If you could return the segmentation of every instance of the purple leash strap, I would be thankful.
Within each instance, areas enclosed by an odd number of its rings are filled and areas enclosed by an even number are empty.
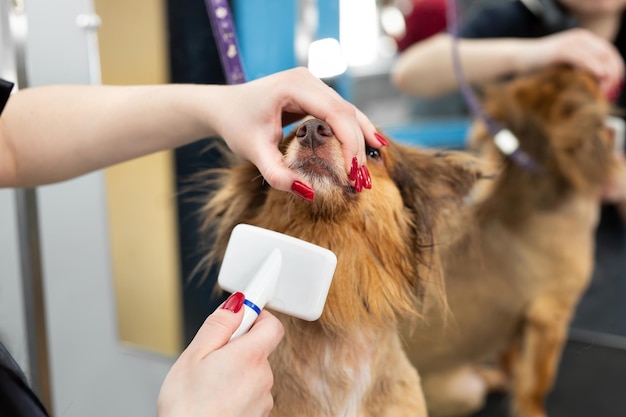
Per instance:
[[[205,0],[206,7],[212,28],[213,34],[218,47],[220,58],[227,84],[238,84],[246,82],[246,78],[244,72],[237,40],[231,11],[227,0]]]
[[[519,166],[529,171],[537,172],[541,169],[535,164],[530,156],[519,148],[519,142],[514,135],[486,114],[483,109],[473,90],[469,85],[463,74],[458,47],[458,24],[456,3],[455,0],[446,0],[447,31],[451,38],[452,42],[452,58],[455,75],[459,84],[460,91],[474,116],[479,117],[485,124],[491,136],[495,139],[497,147],[508,157]],[[504,145],[499,139],[505,139],[506,141]]]

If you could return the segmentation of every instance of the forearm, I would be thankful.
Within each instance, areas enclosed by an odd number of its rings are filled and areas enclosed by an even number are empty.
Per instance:
[[[0,119],[0,186],[28,186],[59,181],[150,153],[179,146],[213,134],[210,106],[215,106],[223,87],[182,85],[120,87],[108,86],[77,86],[65,85],[27,89],[19,92],[11,97]]]
[[[446,34],[439,34],[428,40],[414,45],[403,53],[397,63],[393,73],[393,81],[397,88],[407,93],[424,97],[435,97],[457,89],[458,83],[453,64],[452,55],[452,38]],[[458,39],[458,49],[463,75],[470,84],[479,83],[494,80],[506,75],[523,72],[527,70],[522,59],[524,55],[522,51],[528,48],[528,41],[515,39]]]
[[[311,115],[327,122],[341,143],[347,173],[355,161],[360,166],[365,162],[365,144],[378,148],[384,144],[377,138],[374,125],[351,104],[304,68],[294,68],[246,83],[234,85],[172,85],[119,87],[107,86],[52,86],[27,89],[12,95],[0,119],[0,186],[31,186],[64,180],[117,163],[158,151],[177,147],[213,135],[222,137],[233,152],[255,164],[269,185],[284,191],[291,191],[296,181],[306,185],[300,175],[285,164],[278,145],[283,136],[283,121]]]

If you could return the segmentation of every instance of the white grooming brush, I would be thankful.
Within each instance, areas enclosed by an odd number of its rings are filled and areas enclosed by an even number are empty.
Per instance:
[[[337,262],[335,254],[329,250],[305,241],[273,231],[245,224],[239,224],[232,231],[218,277],[218,286],[229,292],[241,291],[245,296],[243,321],[231,338],[232,340],[248,331],[265,305],[275,310],[304,320],[315,321],[321,316]]]

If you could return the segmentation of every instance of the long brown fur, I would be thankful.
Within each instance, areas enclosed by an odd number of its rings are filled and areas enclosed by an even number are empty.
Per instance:
[[[482,407],[486,393],[493,388],[511,387],[513,411],[522,417],[545,417],[544,400],[552,387],[570,321],[577,302],[590,281],[593,263],[594,232],[599,214],[601,188],[616,171],[610,137],[604,123],[609,107],[591,76],[579,70],[558,66],[494,87],[487,94],[485,112],[513,132],[521,142],[521,149],[532,158],[535,170],[519,165],[501,155],[481,123],[475,127],[472,143],[483,158],[502,167],[497,180],[475,192],[475,201],[466,218],[469,224],[475,224],[478,229],[472,228],[472,238],[459,239],[443,257],[450,320],[443,310],[435,308],[425,313],[428,320],[406,331],[406,348],[412,362],[420,372],[430,415],[436,417],[469,415]],[[503,364],[503,374],[483,367],[486,362]]]
[[[325,123],[311,118],[281,144],[287,163],[308,179],[316,191],[314,202],[306,201],[290,193],[278,191],[266,185],[254,166],[243,162],[221,171],[209,172],[217,192],[210,196],[202,214],[205,220],[204,234],[215,238],[213,249],[208,258],[208,262],[218,262],[223,253],[232,228],[239,223],[251,224],[294,236],[329,249],[337,255],[338,263],[322,316],[318,321],[310,322],[278,314],[285,328],[285,337],[269,359],[275,376],[273,390],[275,404],[271,415],[275,417],[340,416],[426,416],[418,374],[408,362],[396,330],[399,320],[419,317],[424,297],[440,298],[441,268],[439,260],[439,247],[454,236],[451,218],[480,174],[476,159],[460,153],[439,153],[427,152],[393,142],[379,151],[369,148],[367,166],[372,177],[373,188],[357,193],[351,185],[344,168],[340,144]]]

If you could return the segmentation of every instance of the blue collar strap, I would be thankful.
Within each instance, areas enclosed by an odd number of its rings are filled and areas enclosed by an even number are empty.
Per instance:
[[[0,78],[0,114],[1,114],[9,98],[14,85],[14,83],[5,80]]]

